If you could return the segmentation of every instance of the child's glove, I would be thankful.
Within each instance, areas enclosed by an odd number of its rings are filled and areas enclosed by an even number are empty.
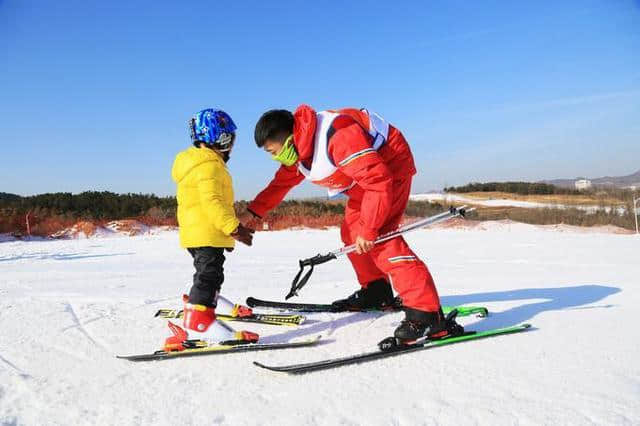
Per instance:
[[[253,235],[255,230],[244,226],[241,224],[239,224],[235,231],[230,234],[231,237],[240,242],[248,246],[252,246]]]

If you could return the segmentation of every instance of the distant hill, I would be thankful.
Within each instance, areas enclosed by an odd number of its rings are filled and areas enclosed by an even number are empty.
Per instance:
[[[19,195],[8,193],[0,192],[0,201],[15,201],[20,199],[21,198]]]
[[[618,188],[633,186],[640,187],[640,170],[630,175],[615,177],[608,176],[597,178],[586,178],[591,181],[593,185],[620,187]],[[586,179],[583,177],[578,177],[573,179],[564,179],[546,180],[542,182],[562,187],[569,187],[574,188],[575,181],[581,179]]]

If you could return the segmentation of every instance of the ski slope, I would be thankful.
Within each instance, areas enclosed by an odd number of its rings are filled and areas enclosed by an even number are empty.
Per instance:
[[[311,348],[178,359],[140,364],[116,359],[114,355],[148,352],[158,349],[169,332],[165,321],[152,318],[160,307],[179,307],[179,298],[192,275],[191,258],[178,245],[176,231],[128,238],[94,238],[79,240],[8,242],[0,243],[0,425],[117,424],[309,425],[608,424],[640,424],[640,350],[638,326],[640,299],[640,240],[637,236],[555,231],[519,224],[505,224],[484,230],[454,229],[420,230],[406,237],[415,250],[427,261],[445,304],[483,304],[493,313],[489,318],[465,318],[460,321],[470,329],[483,330],[526,322],[534,324],[533,331],[409,354],[376,362],[299,376],[280,375],[253,367],[252,360],[274,365],[316,360],[369,350],[396,328],[403,314],[350,313],[342,314],[309,314],[307,323],[298,328],[248,325],[268,342],[279,342],[323,333],[327,343]],[[286,294],[300,258],[337,248],[338,229],[325,231],[307,230],[257,233],[254,248],[239,247],[227,257],[224,295],[242,302],[246,296],[280,299]],[[327,302],[353,292],[357,285],[346,258],[319,266],[298,301]]]
[[[446,204],[456,202],[475,206],[496,207],[510,207],[529,208],[533,209],[537,208],[560,209],[577,209],[585,212],[588,214],[594,214],[603,211],[608,213],[612,210],[612,206],[585,205],[569,205],[558,203],[548,203],[527,201],[505,198],[480,199],[455,193],[426,193],[424,194],[415,194],[410,196],[410,200],[417,201],[442,202]],[[620,217],[626,213],[626,207],[622,206],[613,207]]]

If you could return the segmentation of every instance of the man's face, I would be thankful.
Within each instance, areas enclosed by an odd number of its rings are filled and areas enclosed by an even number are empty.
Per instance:
[[[263,149],[267,152],[272,155],[277,155],[282,149],[284,144],[281,142],[276,141],[272,140],[268,140],[263,144]]]

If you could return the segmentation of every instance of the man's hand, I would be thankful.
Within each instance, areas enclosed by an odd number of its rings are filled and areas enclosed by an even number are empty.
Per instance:
[[[248,246],[252,246],[253,235],[255,230],[244,226],[241,224],[239,224],[235,231],[230,234],[231,237],[240,242]]]
[[[357,236],[356,239],[355,243],[356,247],[356,253],[361,254],[369,252],[374,246],[374,242],[369,240],[367,240],[360,236]]]

